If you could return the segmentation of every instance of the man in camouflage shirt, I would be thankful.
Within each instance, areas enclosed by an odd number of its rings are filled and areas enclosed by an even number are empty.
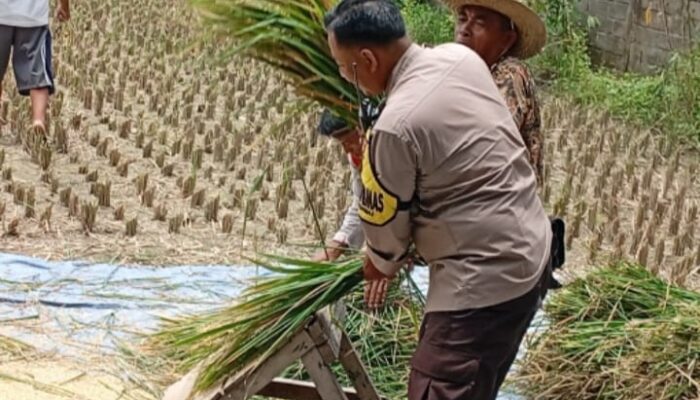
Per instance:
[[[528,150],[530,162],[536,172],[538,184],[542,185],[543,175],[543,139],[540,127],[540,110],[536,94],[535,82],[527,66],[521,61],[538,53],[546,42],[546,32],[544,24],[538,16],[525,5],[516,0],[446,0],[447,5],[456,13],[455,41],[471,48],[486,62],[498,87],[506,102]]]

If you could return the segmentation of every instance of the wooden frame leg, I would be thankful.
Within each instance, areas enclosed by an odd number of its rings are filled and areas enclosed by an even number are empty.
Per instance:
[[[342,387],[321,354],[319,350],[313,349],[305,354],[302,358],[304,366],[314,382],[317,390],[320,396],[323,400],[348,400]]]
[[[341,338],[339,359],[359,397],[365,400],[381,400],[378,394],[377,390],[353,346],[346,334],[344,331]]]

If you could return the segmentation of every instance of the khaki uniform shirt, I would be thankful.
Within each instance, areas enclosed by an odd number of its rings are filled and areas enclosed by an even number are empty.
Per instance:
[[[528,161],[527,151],[512,117],[485,64],[476,53],[459,44],[447,44],[430,49],[412,45],[396,66],[389,81],[385,108],[369,135],[361,168],[362,190],[359,201],[359,210],[370,258],[378,269],[388,275],[396,273],[405,261],[410,243],[414,241],[418,252],[430,264],[430,278],[426,311],[450,311],[487,307],[519,297],[535,286],[549,258],[551,231],[548,219],[537,195],[535,174]]]

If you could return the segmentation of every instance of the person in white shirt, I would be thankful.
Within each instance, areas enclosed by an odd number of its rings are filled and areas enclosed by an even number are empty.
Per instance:
[[[334,115],[326,108],[321,116],[317,130],[321,136],[332,138],[340,143],[347,156],[352,172],[351,186],[352,192],[352,202],[345,215],[341,226],[325,249],[320,251],[312,257],[314,261],[332,261],[338,258],[347,250],[359,250],[364,243],[364,237],[358,212],[358,199],[361,188],[359,173],[362,157],[362,151],[361,130],[350,126],[342,119]]]
[[[32,107],[32,129],[43,138],[46,134],[46,112],[50,96],[55,89],[51,64],[51,36],[49,28],[49,0],[0,0],[0,99],[2,95],[2,82],[12,54],[12,63],[19,93],[25,96],[30,96]],[[56,15],[57,21],[64,22],[70,20],[70,13],[69,0],[58,0]],[[0,124],[7,122],[0,120]]]

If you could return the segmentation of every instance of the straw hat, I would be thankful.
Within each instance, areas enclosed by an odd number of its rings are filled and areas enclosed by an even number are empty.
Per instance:
[[[511,50],[510,54],[517,58],[524,59],[531,57],[538,53],[544,45],[547,37],[544,23],[536,13],[521,1],[517,0],[441,0],[455,13],[462,7],[466,5],[483,7],[500,13],[509,18],[517,28],[519,36],[518,40]]]

